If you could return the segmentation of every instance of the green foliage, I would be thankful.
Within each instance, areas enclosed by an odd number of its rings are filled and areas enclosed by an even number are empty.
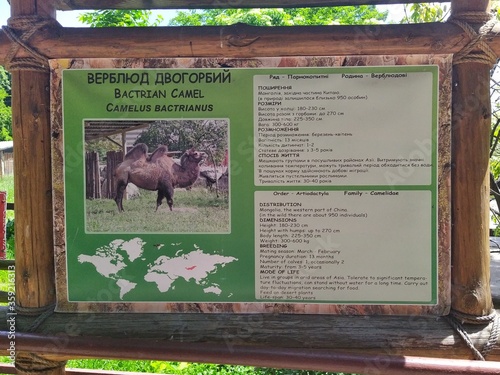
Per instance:
[[[3,100],[6,106],[10,107],[11,105],[11,74],[7,71],[1,66],[0,67],[0,91],[3,91],[2,90],[6,93],[6,97]]]
[[[152,361],[118,360],[92,359],[85,359],[83,360],[69,360],[66,367],[69,368],[78,368],[100,370],[114,371],[133,372],[145,372],[154,373],[154,367],[150,366]]]
[[[7,141],[12,140],[12,120],[11,97],[11,76],[4,68],[0,66],[0,141]]]
[[[1,126],[0,131],[0,141],[9,141],[13,140],[11,133],[10,126],[9,128],[5,126]]]
[[[490,141],[490,186],[491,200],[494,200],[497,206],[500,207],[500,187],[498,183],[500,176],[500,106],[499,102],[500,98],[500,84],[495,79],[496,74],[495,73],[498,69],[498,63],[492,71],[490,82],[490,89],[495,103],[492,105]],[[496,226],[493,234],[497,237],[500,233],[500,212],[492,208],[490,210],[492,219]]]
[[[366,24],[377,24],[386,20],[388,12],[379,12],[375,6],[365,6],[324,7],[314,8],[295,8],[287,9],[286,12],[292,16],[294,25],[323,25],[336,24],[343,25]]]
[[[107,370],[137,372],[146,372],[160,374],[185,375],[284,375],[349,375],[342,373],[320,372],[315,371],[259,368],[249,366],[196,363],[156,361],[129,361],[97,360],[92,359],[88,360],[72,360],[68,361],[67,368],[82,368],[102,370]]]
[[[199,10],[181,11],[168,23],[173,26],[228,25],[238,23],[243,23],[258,26],[288,26],[297,25],[364,24],[376,24],[384,21],[387,17],[388,12],[380,12],[373,6],[347,6],[343,7],[294,8],[285,9],[281,8],[259,9],[219,9]]]
[[[178,151],[183,152],[193,147],[200,151],[206,152],[214,158],[217,164],[221,163],[225,155],[227,148],[227,131],[228,126],[227,121],[221,120],[170,120],[168,121],[157,121],[153,123],[145,130],[140,135],[135,143],[143,143],[147,144],[150,151],[154,150],[160,145],[166,145],[170,151]]]
[[[500,160],[497,158],[499,157],[492,157],[490,160],[490,170],[496,180],[498,180],[500,177]]]
[[[119,139],[115,142],[108,139],[102,139],[92,140],[85,143],[85,150],[88,152],[98,152],[100,161],[104,161],[106,156],[107,151],[119,151],[122,149],[119,145]]]
[[[7,219],[6,228],[6,258],[9,259],[15,259],[15,245],[14,228],[15,226],[14,219]]]
[[[5,99],[7,96],[7,94],[3,88],[0,88],[0,141],[8,141],[12,140],[12,111],[11,107],[5,104]]]
[[[404,9],[405,15],[401,23],[419,23],[440,22],[444,20],[447,15],[449,11],[447,5],[438,4],[430,3],[416,3],[409,5],[404,5]]]
[[[247,375],[258,374],[253,367],[243,366],[208,364],[198,363],[176,362],[152,361],[151,366],[155,369],[154,373],[171,374],[194,375],[202,374],[205,375],[230,375],[234,374],[241,375]]]
[[[90,27],[135,27],[158,26],[163,19],[160,15],[156,20],[152,21],[150,19],[153,13],[149,10],[98,10],[84,13],[78,18],[82,23],[90,25]]]

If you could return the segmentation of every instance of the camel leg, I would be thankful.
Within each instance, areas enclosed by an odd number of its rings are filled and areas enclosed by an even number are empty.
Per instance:
[[[162,201],[164,197],[164,195],[161,189],[159,189],[158,192],[157,198],[156,211],[157,211],[159,207],[162,203]]]
[[[162,198],[166,198],[167,203],[170,209],[171,212],[172,210],[174,189],[172,185],[168,183],[166,183],[161,185],[158,189],[157,209],[162,202]]]
[[[117,205],[119,213],[120,212],[124,212],[123,205],[123,198],[124,194],[127,184],[125,184],[118,182],[116,195],[114,199]]]
[[[165,194],[168,206],[169,206],[171,212],[173,209],[173,201],[174,189],[172,186],[168,186],[166,190],[166,194]]]

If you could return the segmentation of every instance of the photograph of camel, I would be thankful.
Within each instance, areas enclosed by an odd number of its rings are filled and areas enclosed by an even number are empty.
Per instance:
[[[229,121],[225,119],[163,120],[85,120],[85,192],[86,232],[91,233],[228,233],[230,229],[229,206],[229,166],[228,133]]]

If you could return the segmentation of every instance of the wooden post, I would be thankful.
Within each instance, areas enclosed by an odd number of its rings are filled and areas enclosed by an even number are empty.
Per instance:
[[[490,314],[493,308],[490,287],[489,221],[489,140],[491,111],[489,93],[490,65],[478,62],[467,62],[454,65],[453,76],[452,156],[452,311],[471,316],[484,316]],[[489,0],[457,0],[452,2],[452,17],[464,12],[486,12],[489,8]]]
[[[23,308],[40,308],[53,304],[55,300],[54,284],[51,182],[51,160],[49,71],[14,70],[12,76],[13,136],[16,143],[14,150],[16,218],[16,268],[17,304]],[[36,15],[36,0],[12,0],[12,17]],[[32,3],[30,9],[27,3]]]
[[[15,214],[16,272],[16,303],[19,307],[18,313],[33,311],[38,313],[54,304],[55,296],[52,209],[51,157],[49,71],[44,71],[18,68],[12,72],[13,137],[16,143],[14,148]],[[50,375],[65,374],[64,362],[47,361],[33,353],[16,353],[16,366],[20,374],[34,372]],[[46,2],[34,0],[11,0],[11,14],[13,18],[38,16],[48,18],[55,18],[55,12]],[[26,52],[21,50],[16,57],[25,57]]]
[[[99,163],[99,154],[94,151],[89,151],[85,153],[85,170],[86,192],[86,199],[97,199],[101,198],[101,187]]]
[[[107,183],[106,190],[106,198],[114,199],[115,197],[117,186],[116,181],[114,177],[114,171],[118,165],[122,162],[125,155],[123,151],[108,151],[106,158],[107,159],[106,166],[106,179]]]

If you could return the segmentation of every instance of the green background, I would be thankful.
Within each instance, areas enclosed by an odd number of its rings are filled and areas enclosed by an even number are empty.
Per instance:
[[[438,70],[436,66],[406,67],[323,68],[230,69],[231,81],[226,83],[187,83],[154,85],[156,74],[166,72],[221,72],[215,69],[194,69],[176,70],[172,69],[112,70],[112,72],[129,72],[148,73],[151,85],[125,84],[121,83],[89,84],[87,79],[88,73],[111,72],[110,70],[63,70],[63,117],[66,229],[66,244],[68,297],[69,301],[138,301],[255,302],[254,197],[254,182],[253,75],[278,74],[393,72],[431,71],[434,77],[433,102],[437,106],[437,82]],[[150,233],[138,234],[116,233],[85,233],[84,125],[85,120],[103,120],[170,119],[229,118],[230,192],[230,234]],[[147,282],[143,279],[149,263],[153,263],[160,255],[172,255],[172,243],[181,243],[185,253],[196,244],[206,253],[215,253],[239,259],[219,268],[216,274],[209,275],[210,280],[218,284],[223,293],[219,295],[203,293],[203,288],[192,281],[188,283],[179,277],[174,283],[175,287],[164,293],[159,292],[155,283]],[[91,263],[79,263],[77,258],[81,254],[94,255],[97,248],[107,245],[115,239],[129,240],[139,236],[146,243],[142,257],[147,259],[142,262],[136,261],[126,267],[126,279],[139,284],[121,300],[116,282],[99,274]],[[114,88],[122,90],[144,90],[200,89],[205,96],[201,99],[114,99]],[[213,104],[213,112],[153,112],[156,104]],[[432,185],[428,187],[401,187],[401,189],[423,188],[431,190],[435,203],[437,195],[437,108],[433,118],[433,158]],[[139,113],[135,112],[115,113],[106,111],[106,105],[109,101],[118,104],[149,104],[154,109],[150,112]],[[437,290],[437,262],[436,205],[434,205],[432,228],[433,290]],[[278,190],[345,190],[347,186],[287,187]],[[361,190],[378,188],[373,186],[349,187]],[[159,252],[152,244],[166,244]],[[277,190],[273,187],[259,187],[258,190]]]

